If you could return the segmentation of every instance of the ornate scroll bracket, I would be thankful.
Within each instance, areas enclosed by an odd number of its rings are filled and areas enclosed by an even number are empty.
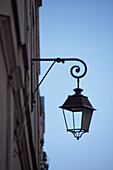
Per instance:
[[[32,68],[33,63],[37,61],[53,61],[53,62],[45,74],[40,82],[37,86],[36,88],[32,93],[32,100],[34,103],[34,96],[35,92],[36,92],[43,81],[49,72],[52,68],[56,62],[59,63],[63,63],[63,64],[68,61],[76,61],[82,63],[85,69],[83,73],[84,74],[79,75],[75,75],[80,72],[81,68],[80,70],[80,66],[76,65],[71,68],[70,71],[71,75],[75,78],[77,79],[77,86],[79,89],[79,79],[83,77],[84,77],[87,72],[87,67],[84,61],[80,59],[76,58],[32,58],[31,61],[31,68]],[[74,72],[75,70],[75,74]]]
[[[77,76],[79,75],[74,75],[78,73],[79,73],[81,69],[80,70],[80,66],[76,65],[71,68],[70,71],[71,75],[75,78],[77,78],[78,86],[79,89],[79,79],[85,76],[87,72],[87,67],[84,61],[80,59],[76,58],[32,58],[31,62],[34,63],[32,62],[39,61],[53,61],[52,65],[50,66],[48,70],[45,74],[35,90],[34,89],[33,95],[35,93],[45,78],[49,72],[52,68],[55,63],[57,62],[58,63],[63,63],[64,65],[65,61],[76,61],[82,63],[85,69],[83,73],[84,74]],[[73,73],[74,71],[75,69],[75,74]]]

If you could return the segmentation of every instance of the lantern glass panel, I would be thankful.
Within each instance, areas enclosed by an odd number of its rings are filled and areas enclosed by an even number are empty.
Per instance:
[[[74,112],[74,119],[75,125],[75,129],[81,129],[81,125],[82,117],[82,112]]]
[[[70,130],[74,129],[73,130],[77,129],[81,129],[82,114],[82,111],[75,112],[71,112],[71,111],[66,110],[64,111],[65,115],[66,122],[65,122],[67,125],[67,129],[69,130],[72,129]]]
[[[67,110],[64,111],[67,125],[68,130],[69,129],[73,129],[73,125],[72,122],[73,124],[73,119],[72,112],[71,112]]]
[[[83,109],[82,122],[82,129],[87,130],[85,131],[89,131],[90,124],[92,116],[93,111],[94,110],[85,108]]]

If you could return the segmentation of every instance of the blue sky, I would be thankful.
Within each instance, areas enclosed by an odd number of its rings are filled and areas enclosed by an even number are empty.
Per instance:
[[[68,95],[73,94],[73,90],[76,86],[76,81],[70,74],[70,69],[76,62],[67,62],[64,64],[56,64],[42,84],[40,88],[40,94],[45,96],[45,110],[46,124],[45,143],[44,148],[47,152],[50,165],[50,170],[76,170],[74,169],[83,170],[109,170],[113,169],[113,135],[112,131],[113,127],[113,109],[112,105],[113,87],[113,1],[111,0],[61,0],[43,0],[43,5],[40,9],[40,49],[41,57],[72,57],[79,58],[85,61],[88,67],[87,75],[81,80],[80,87],[84,89],[83,95],[87,95],[93,106],[98,110],[94,112],[89,133],[83,135],[81,139],[78,142],[71,134],[66,132],[62,112],[58,107],[63,104]],[[41,65],[41,73],[40,80],[46,71],[51,63],[49,62],[43,62]]]

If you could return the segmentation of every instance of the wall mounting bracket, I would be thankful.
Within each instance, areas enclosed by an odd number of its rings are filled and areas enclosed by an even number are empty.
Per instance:
[[[80,72],[80,67],[77,65],[73,66],[70,71],[72,76],[75,78],[77,78],[77,84],[79,89],[79,79],[83,77],[84,77],[87,72],[87,67],[84,61],[80,59],[76,58],[32,58],[31,61],[31,67],[34,62],[43,61],[53,61],[53,62],[43,77],[35,89],[32,93],[32,97],[31,102],[32,100],[32,106],[34,102],[35,104],[34,100],[34,96],[35,92],[36,92],[43,81],[50,71],[56,62],[57,63],[63,63],[63,64],[67,61],[76,61],[82,63],[84,65],[85,69],[82,75],[78,76],[73,73],[73,69],[75,69],[75,72],[78,73]]]

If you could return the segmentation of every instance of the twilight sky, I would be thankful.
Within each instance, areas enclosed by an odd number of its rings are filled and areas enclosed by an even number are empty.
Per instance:
[[[66,132],[66,130],[63,118],[62,112],[58,107],[64,103],[68,95],[73,95],[73,90],[76,86],[76,81],[70,74],[70,70],[71,66],[75,65],[75,62],[67,62],[64,64],[55,64],[51,71],[40,87],[40,94],[45,97],[45,118],[46,123],[45,136],[45,143],[44,148],[48,155],[48,159],[50,166],[50,170],[112,170],[113,168],[113,102],[112,95],[113,97],[113,0],[43,0],[43,5],[40,9],[40,48],[41,57],[72,57],[79,58],[85,61],[88,67],[88,74],[80,81],[80,87],[84,89],[82,94],[88,96],[88,97],[92,104],[97,110],[94,112],[89,133],[83,135],[81,139],[78,141],[74,138],[72,134]],[[41,73],[40,80],[50,65],[50,62],[43,62],[41,65]]]

